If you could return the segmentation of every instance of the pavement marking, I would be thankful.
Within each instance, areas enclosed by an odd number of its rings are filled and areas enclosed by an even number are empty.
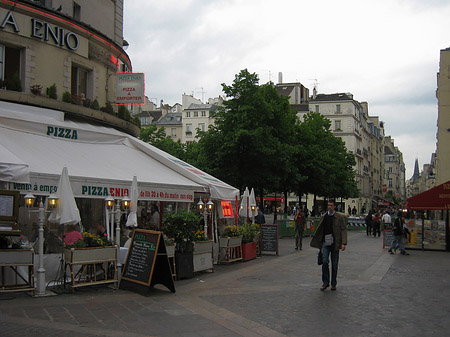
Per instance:
[[[194,312],[199,315],[218,324],[227,329],[242,336],[251,337],[287,337],[287,336],[253,321],[243,317],[230,311],[197,297],[189,296],[184,296],[186,297],[173,299],[173,301],[189,310]]]
[[[383,278],[391,267],[394,260],[390,254],[382,254],[377,260],[377,261],[373,264],[360,275],[359,279],[362,281],[372,283],[377,283],[381,282]]]
[[[59,330],[66,331],[73,331],[81,334],[83,333],[97,335],[102,336],[121,337],[125,336],[130,337],[152,337],[152,335],[148,335],[136,333],[129,331],[125,331],[109,330],[104,327],[96,328],[83,327],[82,325],[58,322],[50,322],[38,319],[29,318],[25,320],[23,318],[8,316],[0,313],[0,322],[5,322],[17,324],[19,326],[28,325],[26,326],[36,327]]]

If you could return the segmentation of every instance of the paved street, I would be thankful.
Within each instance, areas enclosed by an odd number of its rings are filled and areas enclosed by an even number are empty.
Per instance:
[[[337,291],[320,292],[321,280],[321,269],[316,263],[317,250],[309,247],[310,238],[304,238],[304,250],[295,252],[293,239],[285,238],[280,240],[280,256],[266,255],[253,261],[216,266],[214,273],[198,273],[193,279],[176,282],[177,293],[173,294],[160,287],[153,289],[148,297],[131,292],[104,287],[79,289],[74,295],[70,293],[44,298],[34,298],[22,293],[0,294],[0,336],[183,336],[187,337],[210,336],[359,336],[448,336],[450,332],[450,289],[450,255],[444,252],[410,251],[410,256],[390,255],[382,247],[381,238],[367,237],[364,232],[350,230],[348,249],[340,255],[340,266]]]

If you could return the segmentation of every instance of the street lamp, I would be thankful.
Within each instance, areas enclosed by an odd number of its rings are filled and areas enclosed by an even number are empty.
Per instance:
[[[204,225],[204,234],[205,238],[208,238],[208,214],[213,210],[214,204],[210,199],[206,204],[206,208],[200,197],[199,203],[198,201],[197,206],[198,210],[202,212],[203,213]]]
[[[44,265],[44,226],[44,219],[46,211],[41,197],[39,205],[38,215],[39,231],[38,229],[39,244],[38,248],[39,258],[39,264],[36,277],[37,279],[36,296],[45,296],[46,285],[45,276],[46,271]],[[31,208],[34,204],[35,196],[30,192],[24,197],[25,203],[27,208]],[[48,204],[50,209],[56,208],[57,204],[58,197],[52,193],[48,198]],[[29,212],[33,212],[31,209]]]
[[[31,208],[33,205],[35,200],[35,196],[30,192],[29,192],[25,195],[24,200],[25,198],[25,204],[27,208]]]

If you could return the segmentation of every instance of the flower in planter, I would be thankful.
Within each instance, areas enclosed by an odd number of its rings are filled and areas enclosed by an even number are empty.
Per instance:
[[[237,236],[241,235],[241,234],[238,227],[235,225],[230,225],[225,227],[223,232],[221,235],[221,236],[226,237],[230,237]]]
[[[168,238],[164,233],[163,237],[164,235],[164,241],[166,245],[174,245],[175,243],[175,239],[173,238]]]
[[[73,245],[66,245],[66,247],[71,248],[79,248],[98,247],[113,246],[114,244],[107,238],[107,234],[105,232],[104,236],[100,236],[86,232],[85,231],[82,235],[83,239],[81,240],[76,241]]]
[[[210,239],[207,237],[205,237],[205,231],[200,229],[196,231],[194,235],[194,241],[207,241]]]

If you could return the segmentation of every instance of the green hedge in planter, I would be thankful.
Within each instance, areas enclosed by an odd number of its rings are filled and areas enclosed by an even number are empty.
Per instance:
[[[195,239],[195,235],[198,230],[201,230],[200,225],[200,217],[197,213],[183,211],[179,213],[168,213],[164,214],[162,224],[163,222],[163,231],[165,235],[169,238],[173,238],[176,244],[176,251],[181,253],[186,252],[193,252],[193,242]]]
[[[239,226],[239,232],[241,236],[242,234],[242,243],[249,243],[255,241],[260,230],[260,228],[258,224],[243,224]]]

